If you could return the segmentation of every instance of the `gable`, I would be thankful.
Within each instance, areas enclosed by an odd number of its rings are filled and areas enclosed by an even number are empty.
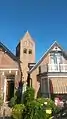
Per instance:
[[[67,55],[65,53],[64,49],[55,41],[45,53],[35,65],[29,72],[30,73],[34,70],[39,66],[42,61],[43,63],[44,58],[52,51],[62,51],[65,56],[66,55],[66,58],[67,56]]]
[[[18,67],[18,63],[20,62],[14,54],[4,45],[0,42],[0,65],[1,69],[3,67],[7,68],[5,67]]]
[[[60,48],[56,45],[54,45],[52,49],[51,47],[51,51],[62,51],[61,48]]]
[[[3,52],[7,53],[10,57],[16,61],[19,61],[15,55],[3,44],[0,42],[0,48]]]
[[[9,53],[2,51],[4,50],[0,49],[0,68],[18,68],[18,63],[7,54]]]

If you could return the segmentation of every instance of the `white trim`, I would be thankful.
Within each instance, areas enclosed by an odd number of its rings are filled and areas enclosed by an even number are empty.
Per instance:
[[[50,52],[49,54],[49,65],[51,63]]]
[[[48,72],[67,72],[67,64],[61,64],[57,63],[59,64],[48,64]]]
[[[4,76],[4,72],[2,72],[3,77]]]
[[[4,104],[6,100],[6,89],[7,81],[8,80],[4,79],[4,93],[3,91],[4,95]]]
[[[10,75],[11,74],[11,70],[9,70]]]
[[[41,79],[46,78],[58,77],[63,77],[63,78],[67,77],[67,76],[57,76],[59,75],[55,76],[51,75],[53,76],[48,76],[44,77],[46,76],[41,77]]]
[[[16,76],[18,74],[17,70],[16,72]]]
[[[63,78],[67,77],[67,76],[48,76],[49,78],[52,77],[63,77]]]
[[[5,71],[10,70],[14,70],[12,71],[16,70],[20,70],[17,68],[2,68],[4,69],[0,68],[0,72],[2,69],[2,71],[7,70]]]

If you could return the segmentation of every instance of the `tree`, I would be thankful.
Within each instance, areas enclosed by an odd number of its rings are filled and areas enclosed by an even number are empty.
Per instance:
[[[26,105],[27,104],[33,100],[34,100],[35,91],[34,90],[32,87],[27,87],[27,89],[24,93],[23,98],[23,103]]]

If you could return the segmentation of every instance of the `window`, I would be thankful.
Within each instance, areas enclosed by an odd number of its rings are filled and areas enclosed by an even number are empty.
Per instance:
[[[27,50],[28,49],[24,48],[23,53],[27,54]]]
[[[63,63],[62,58],[62,53],[60,52],[54,52],[50,54],[50,63],[53,65],[50,66],[50,70],[55,71],[61,71],[60,63],[61,65]]]
[[[32,50],[30,48],[29,50],[29,54],[32,54]]]
[[[51,63],[53,64],[62,63],[62,57],[61,53],[51,53]]]
[[[48,93],[48,82],[47,78],[42,78],[41,81],[41,93]]]
[[[47,78],[42,78],[41,81],[40,89],[42,97],[48,97],[48,83]]]

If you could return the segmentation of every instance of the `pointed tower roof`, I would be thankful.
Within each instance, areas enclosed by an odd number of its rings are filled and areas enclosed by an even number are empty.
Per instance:
[[[23,37],[22,37],[20,41],[23,40],[27,39],[26,38],[30,39],[34,42],[35,42],[31,36],[28,30],[27,30]]]

